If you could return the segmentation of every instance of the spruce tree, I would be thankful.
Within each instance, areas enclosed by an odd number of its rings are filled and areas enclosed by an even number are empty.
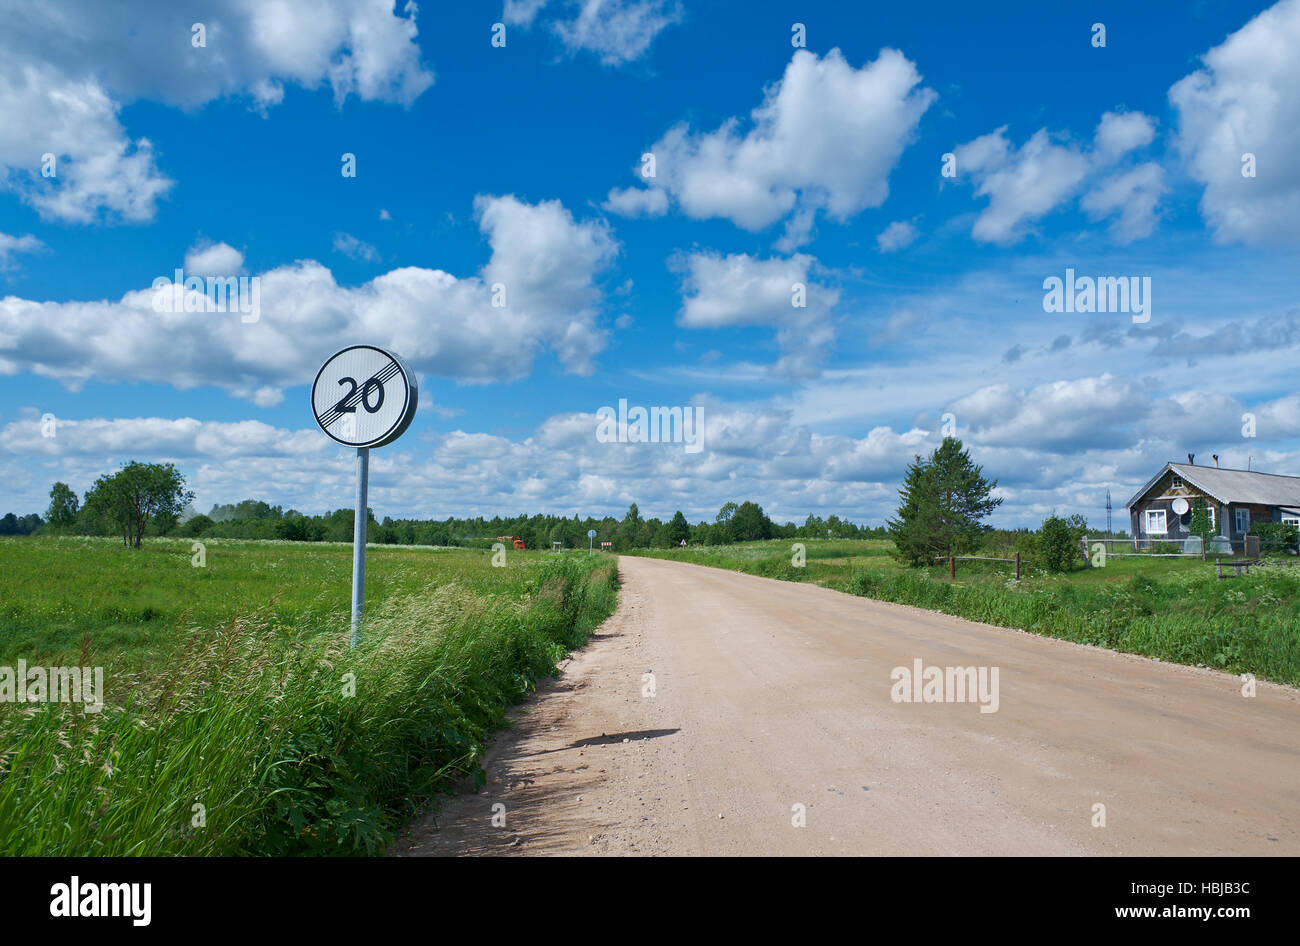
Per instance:
[[[888,522],[889,533],[895,544],[895,556],[913,566],[931,563],[936,556],[957,554],[975,546],[983,529],[981,521],[1002,503],[1002,499],[990,496],[998,481],[985,479],[982,468],[971,461],[960,440],[946,437],[927,460],[917,456],[906,472],[900,495],[900,504],[896,517]]]

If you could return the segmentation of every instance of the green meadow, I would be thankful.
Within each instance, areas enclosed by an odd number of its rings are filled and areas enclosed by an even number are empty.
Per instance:
[[[612,558],[582,553],[508,552],[505,567],[492,567],[490,552],[406,546],[369,547],[366,619],[360,645],[349,648],[350,545],[208,540],[199,566],[191,540],[149,539],[139,551],[102,539],[19,538],[0,540],[0,664],[103,666],[105,709],[95,714],[69,703],[0,704],[0,855],[161,855],[378,854],[386,850],[399,826],[461,778],[478,777],[484,744],[511,704],[524,697],[614,609],[617,580]]]

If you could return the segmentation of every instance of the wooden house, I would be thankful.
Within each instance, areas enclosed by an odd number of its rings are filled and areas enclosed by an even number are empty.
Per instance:
[[[1130,515],[1131,531],[1137,546],[1146,547],[1157,542],[1181,542],[1190,537],[1191,516],[1197,499],[1205,501],[1213,533],[1228,540],[1234,549],[1241,550],[1253,524],[1264,522],[1287,522],[1300,526],[1300,477],[1170,462],[1126,503]]]

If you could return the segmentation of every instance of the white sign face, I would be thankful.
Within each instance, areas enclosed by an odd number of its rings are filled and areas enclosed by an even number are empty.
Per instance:
[[[408,427],[416,411],[418,399],[417,381],[399,357],[376,346],[359,345],[346,348],[332,355],[321,368],[312,387],[311,400],[316,421],[327,435],[345,446],[361,448],[383,446],[398,438]]]
[[[589,538],[594,538],[597,534],[595,530],[589,530],[587,534]]]

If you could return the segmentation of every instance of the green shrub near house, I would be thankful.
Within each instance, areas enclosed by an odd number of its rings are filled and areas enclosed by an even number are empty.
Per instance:
[[[1260,538],[1261,554],[1283,554],[1297,551],[1297,544],[1300,539],[1300,532],[1295,525],[1287,523],[1252,523],[1250,532]]]

